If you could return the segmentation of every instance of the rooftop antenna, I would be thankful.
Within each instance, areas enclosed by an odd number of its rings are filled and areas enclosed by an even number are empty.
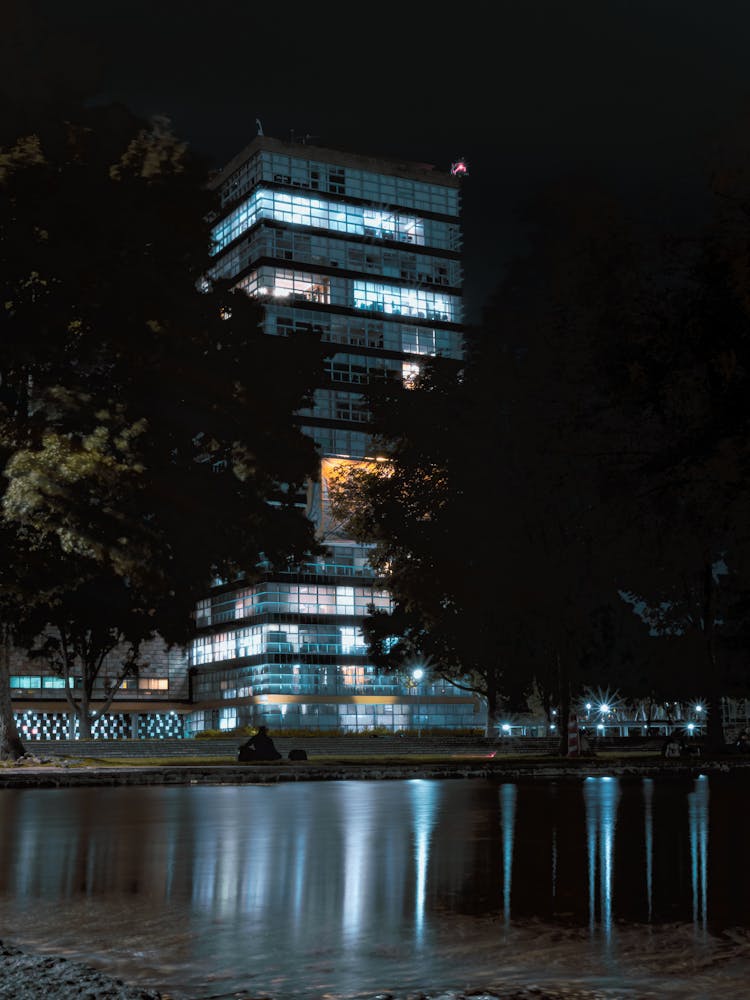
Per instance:
[[[259,118],[256,117],[255,122],[257,130],[256,135],[260,136],[264,135],[262,124]]]

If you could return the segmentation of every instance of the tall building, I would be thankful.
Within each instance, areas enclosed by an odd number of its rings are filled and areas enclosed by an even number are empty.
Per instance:
[[[258,583],[218,585],[197,608],[198,634],[191,647],[191,730],[226,729],[262,721],[276,730],[303,727],[359,730],[381,725],[397,730],[425,726],[466,727],[482,723],[477,700],[426,672],[420,683],[378,672],[369,662],[360,624],[370,605],[387,609],[390,598],[373,577],[365,547],[354,542],[330,515],[327,485],[337,465],[375,458],[369,425],[367,384],[390,373],[409,383],[426,356],[462,357],[460,178],[427,165],[392,161],[258,135],[213,180],[222,206],[213,223],[214,259],[211,277],[230,279],[235,288],[263,301],[265,333],[292,338],[313,330],[336,349],[326,362],[325,382],[316,390],[312,407],[299,412],[303,430],[315,440],[321,459],[321,477],[307,498],[307,510],[325,547],[325,556],[298,567],[294,573],[268,573]]]
[[[122,685],[108,711],[98,711],[92,729],[97,738],[184,736],[206,729],[225,729],[262,722],[277,730],[300,728],[364,730],[381,725],[393,730],[431,727],[462,728],[484,725],[484,711],[477,700],[426,672],[420,680],[383,674],[370,663],[360,626],[370,604],[387,609],[390,597],[378,585],[368,564],[367,548],[354,542],[331,517],[326,486],[338,465],[375,458],[369,425],[367,385],[389,374],[410,382],[426,355],[462,358],[460,176],[422,164],[390,161],[259,135],[214,178],[222,208],[213,222],[215,249],[212,273],[262,301],[266,334],[291,338],[313,330],[332,347],[323,384],[316,390],[312,407],[298,413],[304,431],[315,440],[321,459],[321,477],[303,501],[325,546],[325,555],[284,574],[266,573],[258,582],[218,584],[196,610],[197,635],[187,655],[154,639],[143,652],[147,665]],[[16,649],[9,667],[16,721],[23,739],[58,739],[77,735],[77,724],[66,703],[63,682]],[[116,649],[107,659],[94,688],[92,705],[103,705],[120,665]],[[70,683],[77,693],[82,678],[73,677]]]

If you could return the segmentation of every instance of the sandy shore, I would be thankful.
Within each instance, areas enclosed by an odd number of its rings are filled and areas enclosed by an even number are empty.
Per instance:
[[[186,1000],[180,995],[126,983],[81,963],[61,957],[34,955],[0,942],[0,999],[5,1000],[146,1000]],[[645,1000],[630,993],[559,988],[553,990],[530,986],[524,989],[514,988],[507,991],[485,990],[480,987],[467,991],[422,991],[399,994],[384,992],[361,996],[356,1000],[626,1000]],[[272,993],[234,993],[228,994],[207,993],[202,998],[191,993],[191,1000],[274,1000]]]

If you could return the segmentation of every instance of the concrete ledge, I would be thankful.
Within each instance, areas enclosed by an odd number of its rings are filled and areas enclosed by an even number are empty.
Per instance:
[[[489,738],[478,736],[375,736],[369,735],[290,737],[281,732],[270,732],[276,746],[285,758],[291,748],[303,748],[312,756],[356,756],[463,753],[555,755],[560,741],[554,737],[533,737]],[[24,741],[25,748],[35,754],[101,758],[176,757],[236,757],[237,750],[245,738],[240,736],[229,737],[95,740]],[[661,737],[639,740],[625,738],[590,741],[596,751],[622,751],[629,752],[660,751],[665,739]]]
[[[505,762],[496,760],[486,762],[388,763],[317,764],[313,762],[281,762],[268,764],[149,766],[128,765],[116,767],[103,765],[68,768],[53,766],[24,766],[0,769],[0,789],[102,786],[189,785],[233,785],[278,783],[292,781],[427,779],[460,779],[479,778],[500,780],[583,780],[590,776],[695,778],[701,774],[729,774],[750,771],[750,760],[724,760],[657,762],[617,762],[588,759],[542,763]]]

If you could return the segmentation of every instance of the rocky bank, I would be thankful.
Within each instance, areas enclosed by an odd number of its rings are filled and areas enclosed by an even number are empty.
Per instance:
[[[157,990],[129,984],[83,964],[63,957],[34,955],[0,942],[0,1000],[135,1000],[188,1000],[174,994],[161,993]],[[553,989],[530,986],[522,989],[515,988],[505,991],[477,989],[466,991],[423,991],[400,994],[384,992],[361,997],[357,1000],[626,1000],[646,1000],[630,993],[561,988]],[[271,994],[236,993],[220,995],[213,993],[200,997],[192,994],[190,1000],[275,1000]]]

